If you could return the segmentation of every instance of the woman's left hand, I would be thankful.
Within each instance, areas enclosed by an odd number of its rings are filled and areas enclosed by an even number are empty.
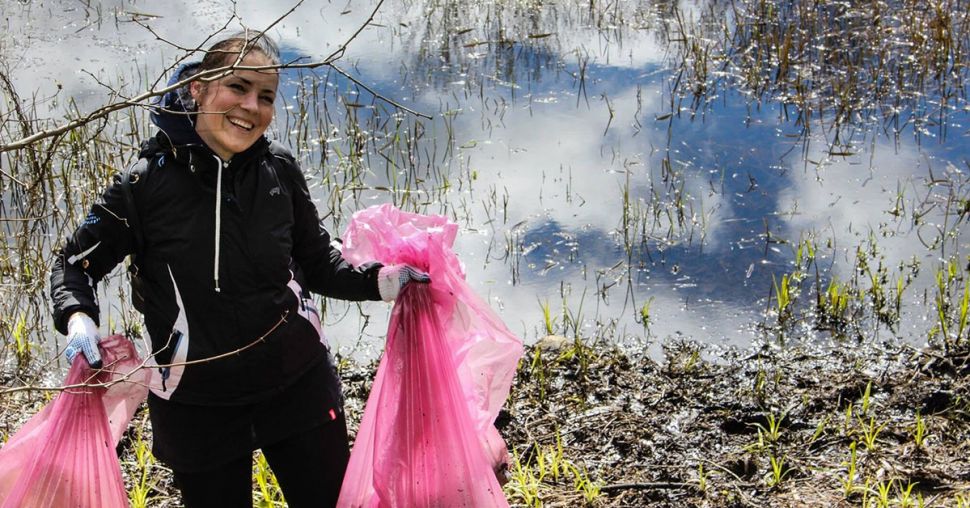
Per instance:
[[[431,280],[428,274],[408,265],[402,264],[385,266],[381,268],[378,275],[378,287],[380,294],[382,300],[388,302],[396,299],[402,289],[409,284],[413,282],[422,283],[429,283]]]

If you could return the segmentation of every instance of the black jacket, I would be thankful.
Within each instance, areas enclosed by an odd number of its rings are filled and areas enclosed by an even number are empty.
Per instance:
[[[331,244],[330,236],[321,226],[304,177],[293,157],[282,147],[263,138],[225,164],[198,139],[192,129],[166,129],[144,145],[140,156],[149,162],[130,186],[144,243],[137,260],[145,304],[143,311],[154,354],[153,393],[168,400],[204,404],[239,404],[265,399],[328,357],[315,307],[306,290],[347,300],[380,300],[377,284],[378,263],[357,269],[346,262]],[[64,334],[68,317],[75,311],[83,311],[98,321],[99,310],[94,286],[136,248],[119,175],[77,230],[67,240],[55,260],[51,278],[55,325]],[[207,362],[190,363],[242,349],[246,350]],[[221,191],[216,189],[218,171],[223,171]],[[221,202],[220,218],[216,217],[216,201]]]

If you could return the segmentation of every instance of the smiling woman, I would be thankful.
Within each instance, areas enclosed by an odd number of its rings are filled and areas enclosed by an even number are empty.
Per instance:
[[[265,132],[273,118],[275,100],[279,79],[278,70],[245,70],[237,69],[231,74],[211,82],[199,81],[192,82],[190,86],[191,95],[198,107],[198,117],[196,121],[196,130],[204,142],[225,161],[249,147]],[[209,52],[199,67],[200,72],[233,64],[241,49],[239,40],[232,40]],[[257,67],[277,65],[279,59],[271,49],[248,53],[240,61],[241,67]]]
[[[322,228],[300,167],[286,148],[263,137],[273,117],[279,76],[273,66],[280,62],[277,46],[264,36],[241,33],[214,44],[201,62],[183,65],[173,76],[174,83],[195,75],[199,79],[162,97],[151,117],[160,132],[142,146],[139,163],[116,178],[55,259],[51,280],[55,325],[68,336],[68,360],[82,353],[93,367],[99,365],[96,284],[129,254],[136,254],[138,310],[142,312],[152,347],[149,413],[152,422],[154,455],[171,467],[185,506],[251,506],[252,450],[260,448],[276,475],[289,506],[329,506],[335,504],[349,455],[340,384],[310,291],[345,300],[393,300],[403,286],[413,281],[428,282],[428,276],[405,265],[349,264],[331,244],[329,233]]]

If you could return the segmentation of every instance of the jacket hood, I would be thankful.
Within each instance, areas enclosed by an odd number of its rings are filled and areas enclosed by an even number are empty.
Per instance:
[[[168,92],[162,96],[153,100],[150,117],[153,124],[157,126],[163,136],[167,137],[171,145],[175,146],[184,145],[205,145],[195,129],[195,115],[189,113],[196,111],[197,107],[188,90],[188,86],[184,86]],[[168,81],[168,87],[191,76],[197,72],[201,62],[190,62],[180,66]]]

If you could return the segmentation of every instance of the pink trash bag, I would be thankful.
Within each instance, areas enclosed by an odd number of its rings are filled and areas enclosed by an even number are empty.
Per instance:
[[[87,385],[63,390],[0,448],[0,508],[33,507],[111,508],[128,506],[128,501],[115,448],[140,403],[147,397],[148,370],[139,368],[141,363],[131,342],[123,336],[115,335],[101,340],[100,345],[104,369],[96,372],[90,368],[83,355],[77,355],[64,382],[64,386]]]
[[[521,341],[512,335],[490,308],[470,290],[464,278],[463,267],[451,249],[458,227],[443,217],[409,214],[385,205],[356,212],[344,237],[343,256],[355,265],[375,259],[385,264],[405,263],[429,272],[432,281],[430,285],[412,284],[399,296],[391,316],[385,352],[378,369],[353,450],[338,504],[343,507],[407,507],[508,506],[494,471],[509,462],[506,446],[493,423],[508,395],[522,349]]]

